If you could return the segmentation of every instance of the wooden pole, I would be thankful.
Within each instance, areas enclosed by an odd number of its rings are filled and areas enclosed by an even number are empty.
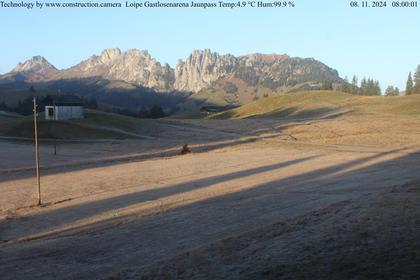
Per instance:
[[[53,128],[54,126],[53,132],[56,133],[57,133],[56,128],[55,130],[56,126],[56,108],[55,101],[53,101],[53,122],[54,120]],[[57,137],[58,136],[54,135],[54,155],[57,155]]]
[[[38,201],[37,206],[41,205],[41,193],[40,176],[39,157],[38,135],[37,120],[37,108],[36,99],[34,96],[33,101],[34,123],[34,133],[35,147],[36,167],[37,184],[38,190]]]

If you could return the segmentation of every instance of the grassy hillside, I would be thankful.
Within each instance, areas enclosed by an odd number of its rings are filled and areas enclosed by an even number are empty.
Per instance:
[[[39,128],[39,134],[41,138],[77,139],[109,139],[138,138],[152,133],[160,125],[155,121],[147,120],[143,120],[125,116],[91,110],[87,110],[86,118],[66,121],[45,121],[43,117],[43,113],[40,113]],[[32,116],[29,116],[20,118],[3,120],[0,127],[0,136],[23,137],[29,138],[33,137],[33,121]]]
[[[36,92],[30,92],[29,87],[27,88],[13,88],[13,89],[6,87],[1,87],[0,85],[0,103],[4,102],[6,105],[10,107],[14,107],[18,106],[19,101],[22,101],[29,97],[34,96],[34,95],[41,98],[47,95],[51,94],[52,93],[47,90],[43,89],[36,89]]]
[[[23,116],[21,116],[17,114],[7,112],[3,111],[0,110],[0,131],[6,126],[11,122],[14,122],[20,119]]]
[[[192,94],[188,100],[181,106],[181,112],[197,112],[201,106],[210,105],[222,106],[231,105],[242,105],[250,103],[250,102],[271,96],[278,96],[287,93],[297,92],[307,90],[313,90],[320,87],[320,83],[314,82],[310,82],[300,83],[293,86],[286,86],[273,90],[262,85],[252,86],[247,85],[244,81],[233,78],[219,80],[209,88],[201,90],[200,92]]]
[[[288,119],[297,118],[310,118],[325,117],[342,114],[351,115],[390,115],[394,114],[401,115],[405,115],[420,116],[420,95],[407,96],[401,97],[389,97],[377,96],[373,97],[363,96],[356,96],[339,92],[325,91],[309,91],[278,96],[268,97],[222,113],[214,115],[210,118],[227,119],[240,119],[253,117],[266,118],[284,118]]]

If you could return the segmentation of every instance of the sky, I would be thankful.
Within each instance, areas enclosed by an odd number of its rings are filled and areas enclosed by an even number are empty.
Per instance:
[[[0,8],[1,39],[0,44],[0,73],[9,72],[16,64],[36,55],[41,55],[58,68],[67,68],[107,48],[117,47],[124,51],[132,48],[147,49],[152,56],[162,63],[166,62],[174,67],[178,59],[185,59],[193,50],[208,48],[223,54],[243,55],[256,52],[286,54],[291,56],[312,57],[337,70],[341,77],[351,77],[355,74],[360,78],[365,76],[379,80],[383,90],[389,85],[395,85],[403,89],[409,72],[414,70],[420,63],[420,8],[349,8],[350,0],[294,0],[297,7],[284,9],[267,8],[253,9],[231,9],[227,8],[209,9],[188,8],[130,9],[44,9]],[[170,2],[182,0],[159,0]]]

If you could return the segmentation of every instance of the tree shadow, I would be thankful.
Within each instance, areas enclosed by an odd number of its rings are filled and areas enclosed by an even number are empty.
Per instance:
[[[188,139],[172,139],[178,143],[166,143],[161,151],[145,152],[123,152],[117,156],[101,157],[97,159],[75,161],[70,163],[56,164],[47,163],[43,164],[43,158],[41,155],[41,175],[48,175],[80,170],[95,167],[104,167],[127,162],[143,161],[155,158],[171,157],[179,155],[182,145],[188,143],[194,153],[208,152],[208,151],[250,143],[260,140],[275,138],[282,135],[282,131],[289,126],[298,125],[305,122],[321,120],[320,116],[331,119],[338,117],[342,114],[326,107],[312,110],[310,109],[297,112],[295,108],[289,108],[274,112],[275,116],[264,118],[268,122],[262,121],[258,122],[258,129],[251,129],[245,133],[237,133],[229,131],[210,129],[203,126],[179,124],[177,129],[190,129]],[[0,171],[0,182],[4,182],[33,177],[35,173],[35,168],[17,168],[13,170]],[[164,141],[164,133],[154,140],[138,140],[140,145],[154,141]],[[207,130],[208,139],[202,139],[194,129],[202,129],[201,133]],[[45,149],[47,146],[42,147],[42,144],[52,145],[51,141],[41,141],[41,151]],[[217,137],[211,136],[216,132],[221,134]],[[260,118],[254,118],[254,120],[260,120]],[[303,118],[299,116],[310,116]],[[271,135],[262,135],[267,133]]]
[[[173,195],[191,191],[240,178],[283,168],[316,158],[316,156],[310,156],[304,158],[283,162],[273,164],[226,174],[219,176],[213,176],[196,180],[169,186],[116,196],[111,198],[85,203],[79,204],[24,217],[23,223],[28,224],[36,224],[37,222],[31,219],[50,220],[48,227],[54,228],[66,224],[74,222],[80,219],[110,211],[127,207],[144,202],[156,200]],[[23,222],[19,220],[12,221],[18,223]],[[42,228],[42,231],[49,229]],[[76,210],[79,214],[75,215]],[[59,219],[54,219],[59,216]],[[25,235],[29,234],[26,231]]]
[[[242,134],[224,131],[218,131],[224,136],[213,137],[210,139],[200,139],[200,137],[194,134],[194,129],[208,130],[207,134],[212,134],[212,130],[204,127],[200,127],[195,125],[191,126],[191,138],[187,140],[179,139],[174,139],[179,143],[165,143],[164,146],[151,152],[124,152],[120,155],[104,157],[94,158],[87,160],[81,160],[59,164],[43,163],[43,158],[41,154],[41,176],[70,172],[96,167],[105,167],[128,162],[139,162],[152,159],[172,157],[180,155],[182,147],[187,141],[193,153],[202,153],[224,148],[233,147],[240,145],[252,143],[261,140],[267,140],[281,136],[283,127],[277,128],[273,128],[270,124],[266,124],[267,128],[263,127],[257,131],[252,131],[248,134]],[[33,177],[35,173],[35,167],[16,168],[9,170],[0,170],[0,183],[15,180]],[[50,148],[52,139],[41,143],[41,151]],[[140,145],[143,143],[150,144],[152,140],[138,140]],[[262,135],[268,132],[274,132],[269,135]],[[189,125],[184,128],[188,130]],[[156,139],[155,141],[160,141],[160,139]],[[48,142],[48,146],[44,145]],[[93,140],[92,144],[96,143]]]
[[[293,160],[236,172],[219,176],[214,176],[165,187],[126,194],[92,202],[84,203],[48,211],[25,217],[23,224],[29,224],[34,223],[38,219],[44,219],[49,220],[49,227],[54,228],[77,221],[78,220],[110,211],[120,209],[144,202],[158,200],[162,198],[177,194],[185,193],[190,191],[208,187],[213,185],[248,176],[283,168],[317,158],[314,156]],[[289,177],[278,181],[254,187],[250,190],[245,192],[259,191],[264,187],[274,184],[286,185],[299,183],[300,184],[305,184],[310,182],[323,180],[327,182],[329,177],[334,178],[335,175],[361,164],[389,155],[395,152],[400,152],[404,149],[397,149],[390,151],[384,152],[329,167],[308,172]],[[74,215],[76,210],[79,215]],[[14,222],[21,222],[18,219]],[[293,190],[298,192],[298,189]],[[60,217],[58,221],[57,217]]]
[[[186,143],[180,139],[179,143],[174,143],[166,145],[162,148],[151,152],[142,152],[138,153],[134,152],[128,152],[121,155],[97,158],[95,159],[75,161],[62,164],[53,164],[45,165],[41,164],[41,175],[43,176],[76,171],[97,167],[105,167],[128,162],[140,162],[152,159],[173,157],[181,155],[182,146]],[[188,143],[193,153],[202,153],[224,148],[245,144],[252,143],[259,140],[273,138],[279,135],[275,135],[265,136],[261,137],[257,136],[243,136],[237,135],[234,137],[226,137],[225,139],[210,141],[192,140]],[[15,180],[34,177],[35,171],[35,167],[29,167],[27,168],[18,168],[10,170],[0,171],[0,183]]]
[[[247,189],[203,200],[172,208],[155,215],[143,217],[136,213],[106,219],[40,236],[41,240],[33,240],[28,243],[2,244],[3,269],[8,269],[10,277],[25,276],[15,268],[16,262],[36,270],[35,276],[52,278],[45,268],[47,263],[57,269],[57,273],[66,272],[68,276],[85,278],[111,275],[117,271],[130,268],[140,271],[146,266],[161,260],[169,258],[207,243],[222,239],[315,210],[324,208],[331,204],[346,200],[355,200],[367,193],[379,192],[384,189],[419,177],[417,167],[420,160],[420,153],[405,154],[395,158],[369,164],[370,162],[403,150],[394,150],[299,174],[253,186]],[[49,220],[53,223],[62,224],[71,221],[65,218],[66,214],[84,207],[88,215],[131,205],[150,199],[158,199],[172,194],[179,193],[250,175],[305,162],[312,158],[304,158],[289,162],[276,164],[214,177],[206,178],[145,193],[141,192],[108,199],[87,204],[83,204],[50,211],[33,217],[48,220],[55,216],[64,218],[63,223]]]

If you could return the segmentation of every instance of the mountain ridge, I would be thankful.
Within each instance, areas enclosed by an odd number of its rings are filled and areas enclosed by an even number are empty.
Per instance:
[[[269,54],[255,53],[239,56],[235,56],[231,54],[220,54],[209,49],[195,50],[184,60],[180,59],[173,69],[168,63],[161,63],[151,56],[147,50],[130,49],[124,52],[117,48],[104,49],[99,55],[93,55],[77,64],[68,68],[59,70],[43,57],[36,56],[18,65],[5,75],[0,76],[1,79],[22,79],[30,81],[52,81],[78,78],[99,77],[112,81],[122,81],[136,85],[153,89],[159,91],[179,91],[197,93],[212,86],[222,80],[230,81],[236,79],[244,81],[248,86],[261,86],[275,90],[288,86],[292,86],[300,83],[329,81],[338,83],[342,82],[337,70],[333,69],[321,62],[312,58],[291,57],[285,54]]]

